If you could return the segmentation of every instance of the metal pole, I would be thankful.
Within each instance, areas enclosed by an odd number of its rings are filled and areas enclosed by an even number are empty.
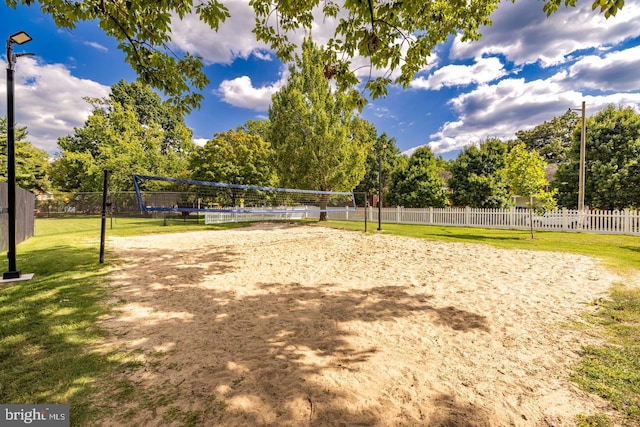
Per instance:
[[[381,219],[382,197],[382,152],[378,152],[379,162],[379,173],[378,204],[378,226],[377,230],[381,232]]]
[[[106,232],[106,219],[107,205],[108,183],[108,179],[110,170],[104,170],[103,187],[102,214],[101,221],[101,229],[100,252],[100,257],[99,261],[101,264],[104,263],[105,238]]]
[[[369,204],[368,203],[368,192],[365,191],[364,194],[364,228],[365,234],[367,231],[367,224],[368,208]]]
[[[580,149],[579,181],[578,202],[578,211],[581,212],[584,210],[585,184],[585,163],[586,141],[586,105],[584,100],[581,107],[582,119]]]
[[[3,273],[3,280],[20,278],[21,272],[17,269],[16,254],[16,195],[15,188],[16,184],[15,167],[15,132],[14,127],[15,123],[14,110],[14,77],[12,47],[12,42],[9,38],[7,41],[7,93],[7,165],[8,187],[8,271]]]

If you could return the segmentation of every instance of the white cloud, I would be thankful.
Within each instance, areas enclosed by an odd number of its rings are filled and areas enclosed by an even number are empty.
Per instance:
[[[640,4],[627,2],[622,12],[607,20],[599,11],[591,11],[591,2],[579,2],[576,8],[562,8],[548,19],[542,10],[543,3],[536,0],[520,0],[516,2],[502,2],[498,10],[492,15],[493,25],[482,29],[482,37],[479,41],[462,43],[457,36],[450,47],[449,59],[454,65],[446,65],[428,76],[420,77],[411,84],[415,88],[436,90],[446,87],[459,87],[473,83],[480,85],[450,100],[448,104],[456,118],[445,123],[425,141],[437,154],[456,151],[490,137],[506,140],[514,138],[516,131],[531,128],[566,112],[568,108],[577,108],[585,99],[589,117],[610,104],[640,106],[640,76],[636,70],[640,56],[640,47],[622,48],[624,42],[639,37],[637,23],[640,19]],[[455,63],[475,59],[473,65],[459,65]],[[497,56],[507,61],[503,64],[492,58]],[[536,77],[541,72],[545,77]]]
[[[501,77],[505,76],[507,72],[499,58],[493,57],[479,58],[473,65],[450,65],[444,66],[438,69],[427,78],[421,76],[413,80],[410,85],[412,88],[437,90],[443,87],[458,86],[462,86],[471,84],[486,83],[496,80]]]
[[[15,117],[18,126],[27,126],[28,140],[36,146],[53,154],[57,149],[57,138],[71,134],[74,127],[82,127],[92,108],[81,97],[103,97],[108,96],[110,88],[90,80],[80,79],[71,75],[70,70],[60,64],[41,65],[35,58],[19,58],[15,68]],[[6,103],[0,103],[0,115],[6,115]],[[3,84],[0,88],[0,96],[4,99],[6,95],[6,89]]]
[[[246,58],[253,54],[262,59],[270,58],[269,49],[264,43],[256,41],[255,36],[252,32],[255,24],[255,15],[252,7],[248,5],[248,0],[230,0],[223,3],[229,10],[231,17],[221,24],[218,31],[214,31],[194,14],[187,15],[181,20],[176,17],[172,21],[172,43],[183,51],[202,56],[205,63],[210,64],[216,63],[231,64],[235,58]]]
[[[209,139],[203,138],[193,138],[193,142],[194,144],[199,146],[204,147]]]
[[[567,78],[573,80],[577,85],[586,88],[604,91],[630,91],[640,89],[640,73],[638,73],[638,65],[640,62],[640,45],[632,48],[619,51],[611,52],[601,57],[594,55],[584,56],[577,61],[568,69]]]
[[[640,93],[627,92],[599,96],[585,95],[573,89],[567,84],[565,75],[556,75],[544,80],[536,80],[527,82],[522,78],[505,79],[494,85],[483,85],[472,91],[452,99],[450,103],[459,119],[444,124],[437,133],[431,135],[429,145],[435,153],[443,153],[461,149],[468,145],[477,143],[487,138],[494,137],[504,140],[514,139],[516,130],[525,130],[563,114],[570,108],[578,108],[584,99],[587,107],[587,116],[593,115],[610,104],[640,106]]]
[[[259,87],[254,87],[251,78],[247,76],[242,76],[231,80],[225,80],[219,85],[218,92],[223,101],[233,106],[250,109],[256,111],[267,111],[270,105],[272,97],[286,81],[286,79],[282,79],[270,85]]]
[[[374,105],[370,104],[366,106],[367,110],[371,112],[375,117],[379,118],[399,120],[401,119],[392,111],[388,108]]]
[[[633,2],[627,2],[623,10],[614,18],[606,19],[603,14],[591,10],[591,2],[578,2],[576,7],[562,7],[548,19],[542,10],[543,3],[536,0],[519,0],[514,3],[510,2],[502,2],[492,16],[493,25],[481,29],[482,37],[479,41],[469,42],[462,42],[459,36],[455,39],[451,51],[452,59],[479,57],[486,54],[503,55],[509,60],[517,64],[534,63],[538,61],[545,67],[566,62],[566,56],[577,50],[595,48],[618,43],[637,35],[637,23],[640,18],[640,5]]]
[[[108,52],[108,48],[96,42],[85,41],[83,44],[85,45],[104,52]]]

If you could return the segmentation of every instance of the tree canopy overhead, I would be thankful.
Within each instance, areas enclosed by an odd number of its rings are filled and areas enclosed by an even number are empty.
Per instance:
[[[387,75],[368,81],[366,86],[373,97],[385,95],[391,71],[399,70],[401,74],[393,81],[407,86],[427,60],[434,47],[454,34],[461,33],[466,41],[480,38],[479,27],[491,24],[490,16],[501,0],[470,0],[464,1],[426,0],[310,0],[302,1],[280,0],[249,0],[256,16],[255,34],[257,39],[266,42],[284,62],[291,60],[296,45],[290,36],[296,30],[309,30],[318,19],[337,22],[334,34],[327,44],[327,51],[324,59],[325,77],[336,78],[341,88],[349,88],[358,81],[350,65],[354,57],[361,56],[369,59],[372,67],[388,70]],[[106,34],[116,39],[128,62],[143,82],[163,91],[175,106],[184,113],[198,107],[203,97],[200,92],[207,86],[208,80],[202,69],[203,59],[189,52],[177,52],[170,48],[172,19],[194,13],[214,31],[231,15],[223,0],[164,0],[160,2],[153,0],[5,0],[7,5],[14,8],[18,5],[39,5],[42,11],[52,16],[57,26],[72,29],[81,21],[95,21]],[[614,16],[624,5],[624,0],[593,0],[592,7],[607,17]],[[574,7],[578,0],[545,0],[543,8],[547,15],[552,14],[562,5]]]

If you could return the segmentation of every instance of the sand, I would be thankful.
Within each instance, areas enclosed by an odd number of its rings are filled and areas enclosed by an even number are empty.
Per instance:
[[[122,406],[105,425],[181,425],[188,416],[205,426],[575,426],[575,415],[610,411],[606,403],[577,389],[568,379],[572,364],[579,359],[582,346],[595,339],[569,325],[591,309],[590,303],[607,292],[616,278],[588,257],[555,253],[497,249],[481,244],[444,243],[411,238],[284,224],[262,224],[243,229],[118,238],[112,236],[107,243],[116,256],[124,260],[111,275],[111,300],[117,303],[102,325],[109,333],[104,344],[138,358],[142,364],[120,374],[139,389],[168,396],[169,401],[153,409],[139,406]]]

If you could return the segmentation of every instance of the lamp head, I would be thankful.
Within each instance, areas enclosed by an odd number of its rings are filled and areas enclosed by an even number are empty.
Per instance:
[[[10,38],[11,42],[19,45],[26,43],[32,40],[32,37],[27,34],[26,32],[22,31],[10,35],[9,40]]]

